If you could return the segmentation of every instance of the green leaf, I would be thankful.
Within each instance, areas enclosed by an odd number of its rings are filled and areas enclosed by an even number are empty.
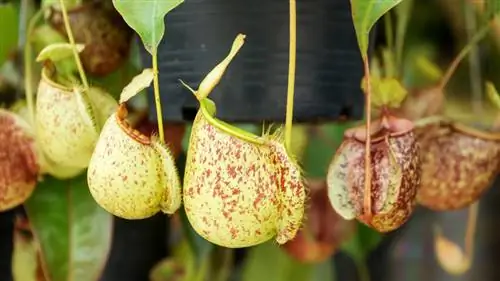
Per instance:
[[[496,0],[487,0],[485,3],[486,18],[489,20],[493,18],[498,15],[499,15],[500,11],[500,1]]]
[[[74,179],[63,181],[51,177],[47,177],[39,183],[32,196],[25,204],[26,210],[33,230],[40,244],[45,273],[48,280],[55,281],[82,281],[97,280],[106,262],[111,243],[112,233],[112,216],[95,203],[88,189],[86,178],[86,172]]]
[[[185,275],[185,267],[173,258],[169,257],[162,260],[154,266],[149,275],[151,281],[179,281],[184,280]]]
[[[166,14],[182,3],[185,0],[113,0],[113,4],[116,9],[121,15],[127,24],[137,32],[141,38],[146,50],[153,55],[164,35],[165,29],[164,18]]]
[[[377,247],[382,240],[383,235],[361,223],[358,223],[357,231],[355,235],[351,236],[349,240],[345,242],[341,245],[341,249],[346,253],[353,259],[358,262],[365,262],[367,257],[369,253]]]
[[[496,108],[500,110],[500,97],[493,83],[489,81],[488,80],[485,84],[485,87],[487,95],[490,101]]]
[[[420,55],[416,57],[415,62],[416,65],[421,72],[421,73],[426,75],[427,77],[433,81],[439,81],[443,76],[443,72],[439,66],[438,66],[427,58],[427,57],[423,55]]]
[[[386,106],[392,108],[398,108],[404,99],[405,99],[408,92],[401,84],[397,79],[393,78],[385,78],[381,79],[371,78],[372,94],[372,99],[371,101],[373,106],[378,107]],[[363,79],[362,83],[362,87],[363,91],[366,91],[366,79]]]
[[[274,281],[310,281],[314,276],[314,266],[309,264],[303,264],[294,260],[285,253],[286,252],[273,242],[266,242],[250,249],[244,265],[241,281],[271,280]]]
[[[0,3],[0,63],[0,67],[5,61],[11,52],[16,48],[18,39],[19,19],[19,13],[13,3],[4,4]]]
[[[367,56],[368,43],[369,39],[369,33],[376,22],[386,13],[391,9],[398,4],[404,0],[351,0],[351,11],[353,22],[355,29],[358,43],[361,54],[364,60],[366,60]]]

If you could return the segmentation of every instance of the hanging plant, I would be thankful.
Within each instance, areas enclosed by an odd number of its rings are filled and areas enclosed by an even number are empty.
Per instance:
[[[200,108],[193,124],[186,164],[186,171],[184,179],[184,204],[187,216],[193,227],[201,236],[215,244],[232,248],[247,247],[262,243],[275,236],[278,243],[283,244],[294,237],[301,225],[304,213],[305,191],[302,181],[300,170],[293,155],[291,142],[292,132],[296,53],[296,4],[294,0],[290,0],[290,36],[287,104],[284,140],[281,128],[274,133],[260,137],[239,129],[215,118],[216,105],[207,97],[220,80],[227,67],[244,43],[245,35],[240,34],[236,37],[229,55],[207,75],[201,83],[197,91],[191,90],[200,103]]]
[[[173,156],[167,146],[155,135],[145,135],[134,129],[134,125],[127,120],[126,102],[152,83],[154,75],[152,69],[145,69],[141,74],[135,77],[122,93],[118,110],[109,117],[101,133],[90,162],[87,174],[89,189],[96,202],[109,212],[119,217],[127,219],[143,219],[151,216],[161,211],[171,214],[177,210],[181,203],[181,190],[179,177]]]
[[[13,208],[25,202],[31,195],[37,183],[40,170],[40,164],[37,156],[35,142],[34,133],[32,129],[26,121],[16,114],[0,108],[0,207],[0,211],[5,211]]]
[[[59,165],[83,169],[87,167],[104,120],[116,106],[116,101],[102,90],[92,87],[81,86],[71,74],[58,72],[57,62],[71,56],[72,48],[71,44],[57,43],[48,46],[42,50],[37,58],[38,62],[44,62],[36,99],[35,112],[35,124],[38,138],[41,148],[51,161]],[[77,44],[78,51],[82,51],[84,47]]]
[[[280,245],[294,238],[302,223],[306,194],[299,167],[291,149],[296,55],[296,4],[294,0],[290,0],[290,35],[287,104],[284,138],[281,127],[272,134],[258,136],[216,119],[216,104],[207,97],[218,83],[225,71],[244,43],[245,35],[238,34],[227,57],[212,70],[203,80],[196,91],[187,86],[199,102],[200,108],[193,123],[187,156],[184,180],[183,201],[187,217],[196,232],[207,240],[215,244],[230,248],[248,247],[262,243],[274,237]]]
[[[90,191],[96,202],[109,212],[119,217],[127,219],[144,219],[152,216],[160,211],[170,214],[174,213],[181,205],[181,188],[180,181],[174,158],[165,141],[158,75],[157,48],[164,34],[165,27],[164,18],[167,13],[182,3],[182,0],[166,1],[148,1],[142,2],[126,0],[113,0],[113,5],[123,18],[127,24],[139,34],[146,49],[151,55],[153,68],[145,70],[134,78],[122,91],[118,110],[108,118],[101,133],[87,171],[87,178]],[[153,83],[159,135],[146,135],[135,129],[135,125],[127,117],[126,102],[143,90],[151,85]]]
[[[381,3],[359,1],[351,0],[351,7],[353,14],[353,19],[364,64],[365,76],[362,83],[366,98],[366,125],[352,128],[345,131],[343,141],[336,153],[328,169],[327,182],[329,190],[328,195],[333,208],[345,219],[350,220],[355,218],[380,232],[386,232],[391,231],[399,227],[408,220],[414,208],[416,191],[420,183],[420,166],[418,146],[413,131],[413,123],[409,120],[397,118],[391,114],[393,108],[398,108],[408,93],[395,78],[371,78],[367,54],[368,42],[368,34],[371,28],[381,16],[402,1],[388,1]],[[371,110],[372,105],[380,114],[379,118],[372,121]]]
[[[491,185],[497,175],[500,162],[500,137],[498,120],[491,128],[479,128],[443,118],[427,118],[420,122],[422,133],[420,134],[422,166],[422,186],[419,191],[417,197],[420,204],[434,210],[440,211],[461,209],[468,206],[480,198]],[[500,109],[500,100],[493,84],[487,82],[486,87],[488,95],[495,106]]]
[[[200,103],[200,108],[193,123],[186,163],[186,170],[184,180],[184,204],[187,216],[194,229],[203,237],[212,243],[231,248],[252,246],[266,241],[275,236],[278,243],[282,244],[293,238],[301,225],[304,211],[305,191],[298,166],[285,147],[282,130],[278,130],[272,135],[257,136],[215,118],[216,108],[214,102],[207,97],[218,82],[231,61],[244,43],[245,36],[239,33],[228,56],[207,75],[200,85],[197,91],[191,90]]]
[[[382,117],[374,121],[371,128],[370,167],[372,175],[368,198],[364,186],[365,177],[364,166],[364,147],[367,140],[364,130],[364,126],[348,129],[344,135],[344,140],[329,167],[327,178],[329,189],[329,198],[334,209],[345,219],[357,219],[381,232],[387,232],[395,229],[402,225],[410,216],[414,207],[416,191],[420,183],[420,164],[418,147],[413,130],[413,125],[411,121],[387,115],[383,115]]]
[[[72,29],[75,41],[86,46],[81,55],[82,64],[86,72],[92,75],[101,76],[105,76],[115,71],[124,63],[128,56],[130,50],[133,32],[124,21],[112,6],[102,1],[77,1],[82,3],[76,3],[68,8],[68,20]],[[65,28],[64,17],[59,5],[52,5],[46,18],[50,25],[61,34],[65,36],[67,33]]]

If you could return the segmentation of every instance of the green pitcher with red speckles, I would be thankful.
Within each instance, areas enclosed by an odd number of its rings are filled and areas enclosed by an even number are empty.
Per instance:
[[[262,243],[274,237],[279,244],[283,244],[295,236],[302,223],[306,193],[299,168],[294,158],[288,154],[283,143],[282,132],[279,128],[276,133],[257,136],[215,118],[216,106],[207,96],[219,81],[225,70],[243,44],[245,36],[240,33],[235,40],[230,54],[205,77],[197,91],[191,90],[199,101],[200,108],[194,121],[190,138],[185,171],[183,200],[187,216],[194,229],[203,237],[214,244],[231,248],[247,247]]]

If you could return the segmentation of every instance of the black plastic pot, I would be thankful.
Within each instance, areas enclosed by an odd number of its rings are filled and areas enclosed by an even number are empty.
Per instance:
[[[18,210],[11,210],[4,212],[0,212],[0,280],[10,281],[13,280],[12,271],[12,255],[14,247],[13,248],[15,212]]]
[[[223,79],[210,97],[217,103],[217,116],[225,121],[236,122],[284,121],[286,103],[289,37],[289,0],[187,0],[166,16],[166,33],[158,51],[160,82],[164,119],[171,121],[181,121],[192,120],[197,108],[197,103],[192,94],[179,83],[179,78],[196,88],[206,74],[221,60],[226,56],[234,39],[239,32],[247,35],[246,43],[230,66]],[[363,95],[360,89],[360,83],[363,73],[362,63],[351,18],[349,0],[298,0],[297,5],[297,56],[295,122],[311,122],[321,120],[337,120],[341,114],[353,119],[362,118]],[[150,67],[152,58],[143,48],[142,57],[145,66]],[[151,119],[156,119],[156,109],[151,105]],[[152,101],[153,91],[149,89],[149,95]]]

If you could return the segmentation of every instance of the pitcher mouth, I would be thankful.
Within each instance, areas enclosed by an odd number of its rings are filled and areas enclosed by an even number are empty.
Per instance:
[[[120,104],[115,114],[115,118],[117,123],[122,130],[129,136],[140,143],[146,145],[150,145],[152,142],[151,137],[149,137],[144,134],[138,130],[134,129],[130,123],[126,120],[127,114],[128,116],[128,111],[125,104],[123,103],[121,104]]]
[[[453,129],[457,131],[465,134],[471,136],[486,140],[496,141],[500,141],[500,132],[496,131],[488,130],[482,130],[478,128],[462,123],[457,122],[453,122],[451,125]]]
[[[262,145],[266,143],[265,139],[260,136],[254,134],[246,131],[216,118],[215,116],[216,112],[216,106],[214,102],[208,98],[204,98],[199,100],[200,108],[202,114],[209,124],[230,135],[241,139],[258,145]]]
[[[450,118],[439,116],[434,116],[423,119],[419,121],[417,127],[423,128],[429,125],[436,125],[442,127],[448,127],[453,130],[460,133],[470,136],[485,140],[500,141],[500,131],[487,130],[486,126],[476,125],[470,125],[464,122],[456,121],[450,119]]]
[[[413,122],[407,119],[389,116],[373,120],[371,123],[370,133],[371,139],[370,143],[377,143],[383,141],[387,136],[392,137],[396,137],[404,135],[410,132],[415,128]],[[344,138],[352,138],[358,141],[362,142],[366,142],[367,138],[366,131],[366,125],[364,124],[359,126],[346,130],[344,134]]]
[[[53,75],[53,73],[50,73],[50,69],[48,67],[44,66],[42,69],[41,73],[41,77],[42,81],[46,83],[52,87],[60,90],[69,94],[69,93],[73,93],[73,89],[63,85],[57,82],[52,79]]]

